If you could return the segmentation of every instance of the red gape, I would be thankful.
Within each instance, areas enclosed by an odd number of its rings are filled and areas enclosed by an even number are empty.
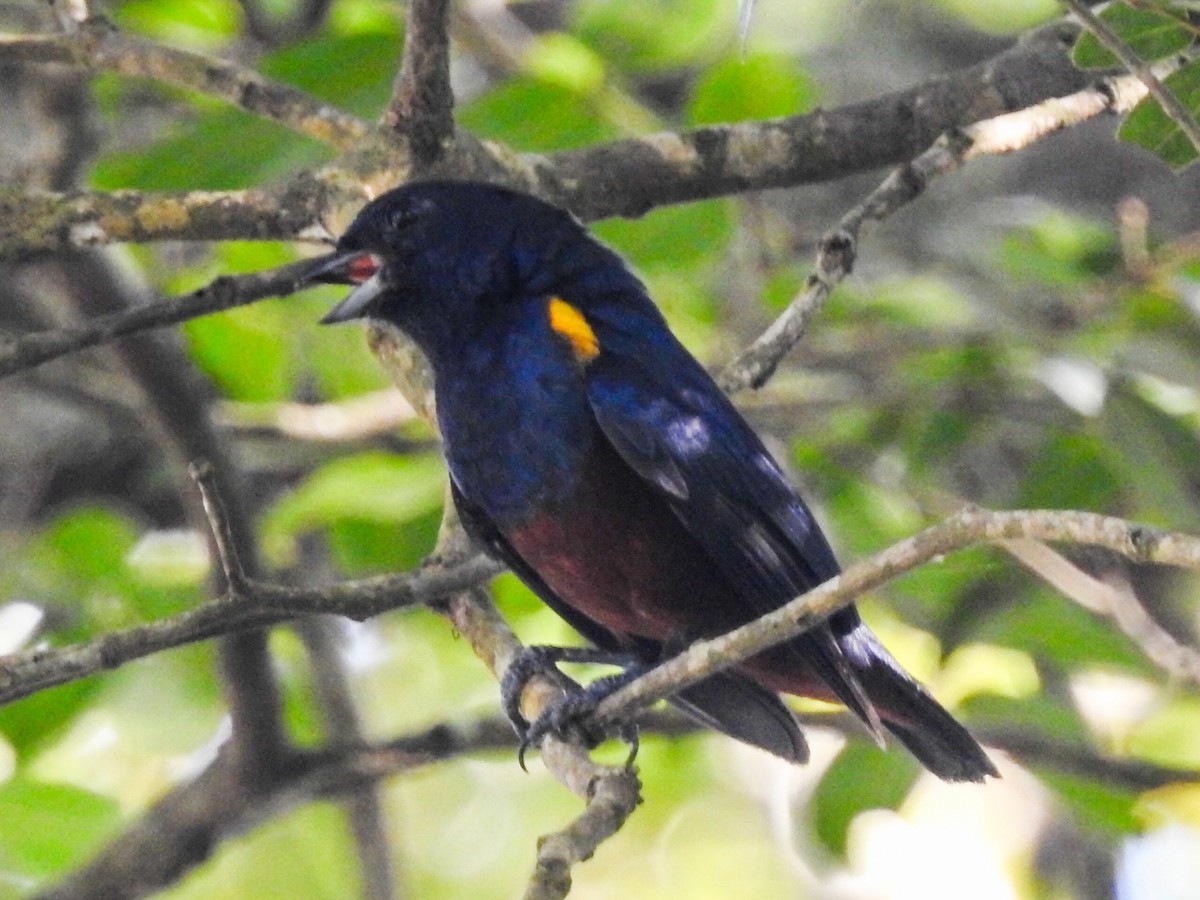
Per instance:
[[[346,277],[350,279],[353,283],[360,284],[368,280],[377,272],[381,265],[381,260],[373,254],[365,253],[351,261],[345,271]]]

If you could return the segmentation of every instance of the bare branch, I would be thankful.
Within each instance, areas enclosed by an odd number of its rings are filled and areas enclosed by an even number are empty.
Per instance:
[[[781,119],[713,126],[680,133],[664,133],[545,156],[525,156],[533,181],[527,186],[589,220],[614,215],[637,216],[656,206],[773,187],[782,187],[829,180],[910,160],[932,144],[943,132],[1081,90],[1092,81],[1072,65],[1068,51],[1079,31],[1076,25],[1059,23],[1030,34],[1012,48],[983,63],[905,90],[856,104]]]
[[[821,240],[812,275],[784,312],[748,347],[726,366],[717,381],[728,394],[748,387],[759,388],[769,379],[786,353],[796,344],[837,285],[851,273],[857,256],[859,239],[866,226],[883,220],[922,194],[932,179],[950,173],[975,157],[1011,153],[1065,128],[1077,125],[1102,113],[1128,111],[1147,94],[1144,86],[1135,76],[1116,77],[1066,97],[1051,99],[1019,111],[989,119],[946,134],[918,157],[892,171],[876,189],[842,218],[838,225]],[[1157,71],[1164,73],[1178,69],[1183,63],[1182,57],[1159,64]]]
[[[1113,54],[1145,87],[1148,92],[1159,104],[1165,113],[1183,132],[1196,150],[1200,153],[1200,127],[1184,105],[1174,93],[1161,82],[1158,74],[1143,60],[1101,19],[1081,0],[1059,0],[1063,5],[1079,18],[1087,29],[1103,47]]]
[[[839,575],[771,613],[723,636],[698,642],[605,699],[594,714],[598,723],[619,722],[632,710],[664,698],[678,690],[796,636],[855,601],[859,596],[926,562],[979,543],[1021,539],[1099,545],[1137,562],[1153,562],[1200,570],[1200,537],[1163,531],[1112,517],[1075,511],[1024,511],[994,512],[969,507],[943,521],[868,558],[850,565]]]
[[[341,583],[323,588],[294,588],[249,581],[245,597],[227,595],[163,620],[100,636],[85,643],[59,648],[35,650],[0,657],[0,705],[41,690],[98,673],[163,650],[241,630],[276,624],[303,613],[326,612],[361,620],[389,610],[430,602],[484,581],[500,572],[500,565],[484,557],[473,555],[452,561],[431,561],[407,573]]]
[[[56,63],[94,71],[113,71],[124,75],[145,77],[221,99],[254,115],[274,121],[290,129],[341,150],[352,150],[370,131],[372,126],[295,88],[269,80],[258,73],[225,60],[165,46],[115,30],[109,22],[92,18],[70,33],[54,35],[0,35],[0,61],[8,63]]]
[[[1070,64],[1067,49],[1079,30],[1062,24],[1039,32],[984,64],[867,102],[770,121],[713,126],[680,133],[664,133],[549,155],[518,155],[459,131],[431,174],[501,182],[530,191],[569,208],[584,219],[641,214],[655,206],[754,190],[828,180],[911,159],[943,132],[1081,89],[1090,82]],[[179,239],[295,239],[313,231],[335,207],[405,181],[413,173],[401,140],[386,145],[373,132],[357,150],[317,173],[295,178],[284,192],[264,191],[146,195],[126,191],[114,194],[32,195],[0,188],[0,257],[20,257],[41,250],[109,242]]]
[[[998,542],[1000,546],[1030,570],[1065,595],[1090,611],[1109,619],[1138,647],[1146,658],[1162,669],[1174,680],[1184,680],[1200,685],[1200,652],[1179,642],[1156,622],[1138,599],[1127,579],[1111,576],[1101,579],[1092,576],[1046,545],[1035,541],[1016,540]]]
[[[441,155],[444,145],[454,134],[453,99],[449,74],[448,0],[410,0],[401,68],[394,87],[392,100],[384,117],[384,124],[410,141],[414,157],[419,164],[428,164]]]
[[[586,789],[587,805],[582,813],[564,829],[541,837],[538,842],[536,864],[524,896],[526,900],[560,900],[568,895],[571,887],[571,868],[577,863],[589,859],[603,841],[615,834],[641,802],[640,782],[632,769],[607,769],[590,781]],[[543,750],[543,758],[552,769],[561,769],[561,761],[555,757],[567,752],[578,753],[577,749],[558,744]]]
[[[222,496],[216,485],[212,465],[204,460],[191,463],[189,469],[190,474],[200,491],[213,543],[224,573],[229,594],[236,598],[246,594],[248,582],[241,560]]]
[[[128,310],[98,317],[85,325],[30,334],[10,341],[0,342],[0,377],[29,369],[64,355],[148,330],[178,323],[266,298],[286,296],[294,291],[298,278],[312,267],[310,262],[301,261],[267,271],[234,276],[222,276],[200,289],[189,294]]]
[[[163,193],[133,191],[60,193],[23,190],[0,184],[0,259],[21,260],[45,251],[94,247],[112,243],[143,243],[167,240],[305,240],[327,244],[331,238],[320,222],[330,197],[330,184],[301,176],[281,189]]]

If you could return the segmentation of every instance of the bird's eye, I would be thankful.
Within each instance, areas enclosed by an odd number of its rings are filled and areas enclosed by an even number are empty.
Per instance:
[[[397,231],[404,231],[418,220],[418,212],[410,207],[405,206],[395,209],[388,215],[388,223],[391,229]]]

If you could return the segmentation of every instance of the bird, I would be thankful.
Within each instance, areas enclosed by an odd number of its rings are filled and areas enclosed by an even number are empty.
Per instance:
[[[342,283],[354,289],[321,320],[328,324],[366,318],[399,328],[422,350],[432,368],[437,419],[456,509],[471,539],[504,563],[545,603],[601,652],[648,669],[694,640],[724,633],[762,616],[839,573],[838,563],[813,514],[754,431],[705,369],[675,337],[644,286],[620,255],[593,237],[569,211],[526,193],[486,183],[424,180],[390,190],[365,205],[328,255],[316,263],[302,283]],[[980,782],[998,770],[969,732],[905,671],[849,605],[799,636],[674,694],[669,701],[703,724],[797,764],[809,758],[805,737],[781,693],[844,703],[879,741],[889,731],[931,772],[949,782]]]

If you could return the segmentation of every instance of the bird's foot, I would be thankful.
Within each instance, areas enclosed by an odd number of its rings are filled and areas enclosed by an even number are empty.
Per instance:
[[[530,747],[538,747],[546,736],[552,734],[593,748],[610,735],[606,729],[597,729],[590,719],[597,706],[607,697],[646,671],[644,664],[625,655],[591,648],[532,646],[524,649],[509,666],[501,679],[501,693],[504,710],[521,740],[517,759],[525,770],[525,754]],[[545,675],[560,684],[565,695],[550,704],[530,723],[520,711],[521,696],[526,685],[536,675]],[[625,671],[597,679],[585,688],[558,670],[557,665],[562,662],[603,664],[621,666]],[[626,765],[631,765],[637,755],[638,743],[637,727],[632,723],[621,723],[611,732],[631,746]]]

